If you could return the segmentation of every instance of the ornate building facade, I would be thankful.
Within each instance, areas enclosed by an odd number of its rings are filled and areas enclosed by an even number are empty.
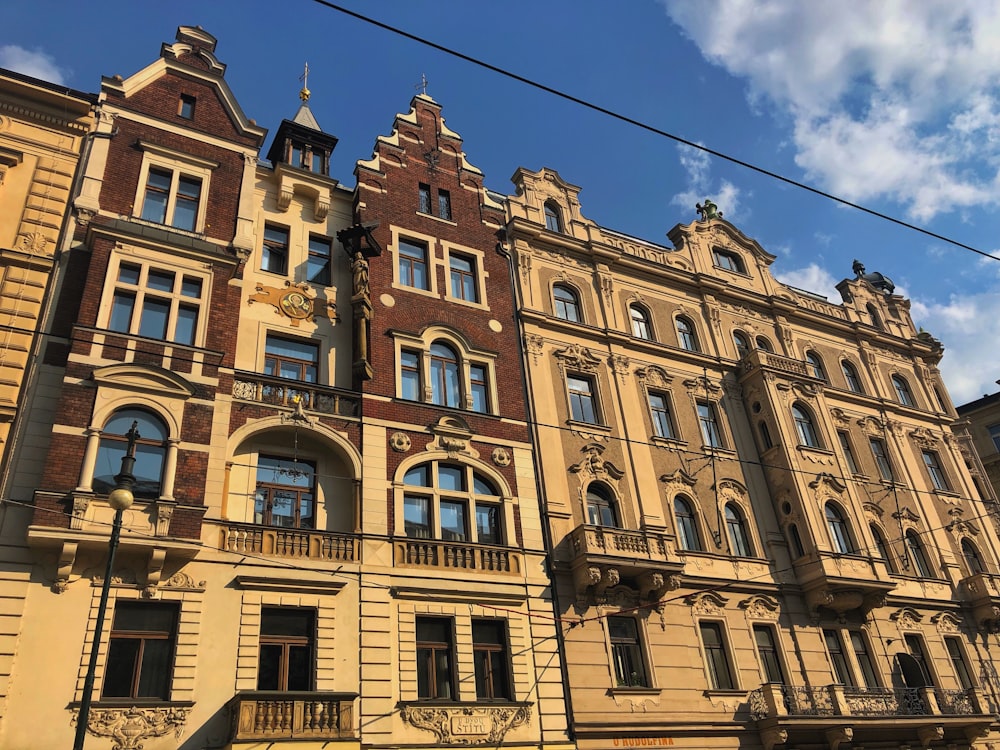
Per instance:
[[[964,747],[995,734],[997,702],[997,534],[964,460],[964,444],[951,429],[956,416],[938,376],[939,343],[913,328],[906,299],[893,294],[892,281],[855,263],[855,276],[838,284],[843,301],[833,301],[777,283],[769,269],[776,258],[725,220],[712,202],[698,206],[700,219],[669,230],[670,245],[658,245],[597,226],[580,212],[579,189],[551,171],[516,171],[505,240],[516,265],[525,353],[569,689],[571,725],[579,748],[647,747]]]
[[[969,461],[972,466],[981,468],[972,477],[984,498],[990,497],[991,492],[994,499],[1000,495],[1000,392],[996,392],[957,407],[958,415],[968,422],[968,431],[979,462]]]

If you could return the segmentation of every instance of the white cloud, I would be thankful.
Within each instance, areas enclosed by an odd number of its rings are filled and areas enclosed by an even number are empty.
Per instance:
[[[1000,4],[977,0],[845,0],[835,3],[770,0],[661,0],[672,18],[695,43],[706,58],[748,81],[751,100],[775,102],[791,114],[797,163],[825,188],[855,202],[885,196],[904,204],[912,217],[925,222],[938,214],[972,206],[1000,205]]]
[[[805,267],[774,274],[775,278],[782,283],[810,292],[826,296],[833,304],[840,304],[841,300],[840,294],[836,289],[837,280],[825,269],[814,262]]]
[[[677,148],[679,160],[683,169],[687,172],[688,178],[685,190],[673,196],[671,204],[694,209],[695,205],[709,197],[722,211],[725,218],[732,220],[739,214],[741,194],[740,189],[727,180],[721,180],[715,188],[710,177],[711,157],[706,152],[680,143]],[[740,217],[746,220],[746,212]]]
[[[946,349],[940,367],[945,384],[957,405],[996,391],[995,381],[1000,374],[997,353],[1000,349],[1000,327],[983,322],[1000,320],[1000,289],[995,288],[985,293],[972,295],[953,295],[946,304],[933,301],[911,300],[911,314],[915,322],[941,341]]]
[[[68,72],[60,68],[52,56],[41,50],[29,50],[16,45],[0,45],[0,67],[6,68],[22,74],[57,84],[64,84]]]

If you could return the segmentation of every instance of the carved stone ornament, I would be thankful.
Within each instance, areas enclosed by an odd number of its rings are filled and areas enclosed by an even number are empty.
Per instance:
[[[649,365],[649,366],[637,369],[635,374],[639,379],[640,383],[648,387],[661,388],[669,385],[673,378],[662,368],[655,365]]]
[[[915,529],[919,525],[920,517],[908,508],[905,507],[900,510],[892,514],[892,517],[900,522],[904,529]]]
[[[163,736],[171,732],[179,739],[183,733],[191,708],[187,706],[174,707],[139,708],[134,706],[115,708],[92,708],[89,715],[87,732],[95,736],[112,738],[112,750],[142,750],[144,742],[150,739]],[[71,722],[74,726],[78,718],[78,711]]]
[[[504,706],[466,706],[442,707],[411,704],[401,707],[400,716],[403,721],[419,729],[433,732],[438,743],[454,745],[481,745],[502,743],[509,731],[529,723],[531,716],[531,704]]]
[[[809,486],[813,491],[815,499],[821,503],[832,497],[838,499],[843,495],[847,487],[831,474],[825,472],[817,475],[816,479],[810,482]]]
[[[900,630],[912,630],[918,627],[923,618],[921,614],[914,609],[909,607],[904,607],[890,614],[889,619],[897,624]]]
[[[840,427],[847,427],[849,424],[849,418],[846,412],[842,409],[838,407],[834,407],[829,411],[836,424]]]
[[[559,365],[562,370],[573,370],[591,373],[596,372],[603,363],[601,359],[586,348],[579,344],[572,344],[566,348],[554,352],[554,356],[559,360]]]
[[[881,421],[871,415],[865,416],[857,420],[857,423],[867,435],[877,437],[884,437],[884,427]]]
[[[601,457],[607,447],[596,443],[589,443],[580,450],[585,456],[580,462],[569,467],[569,472],[582,474],[584,477],[588,476],[596,478],[619,480],[624,476],[624,472]]]
[[[468,424],[462,419],[456,416],[443,416],[429,428],[431,433],[435,436],[433,440],[425,445],[425,450],[439,450],[448,453],[449,457],[454,458],[461,454],[478,459],[481,454],[471,446],[472,431]]]
[[[935,625],[938,632],[944,634],[956,634],[960,632],[962,621],[954,615],[948,612],[941,612],[931,617],[930,622]]]
[[[623,355],[616,354],[611,356],[609,363],[612,370],[619,378],[623,379],[628,375],[630,362],[629,358]]]
[[[302,320],[314,321],[316,317],[325,317],[333,321],[339,320],[335,302],[328,300],[325,304],[317,301],[314,293],[309,285],[304,283],[294,284],[286,280],[284,289],[257,284],[255,289],[256,293],[249,296],[248,303],[261,302],[273,306],[278,314],[289,318],[293,327],[298,327]]]
[[[723,614],[723,610],[728,600],[717,593],[709,591],[702,593],[691,595],[685,598],[685,602],[690,606],[696,615],[702,615],[719,616]]]
[[[411,439],[406,433],[400,432],[395,432],[390,436],[389,443],[390,447],[396,452],[403,453],[409,450],[411,446]]]
[[[504,467],[508,466],[511,461],[511,457],[508,451],[502,447],[496,447],[492,452],[491,457],[493,461],[497,466]]]
[[[739,608],[743,609],[748,619],[763,620],[769,620],[776,621],[779,616],[779,603],[773,598],[761,595],[755,595],[743,600],[738,603]]]
[[[699,376],[682,382],[689,392],[698,395],[709,395],[721,393],[722,389],[720,385],[703,376]]]
[[[544,347],[544,339],[542,336],[535,334],[529,334],[526,338],[526,346],[528,353],[532,356],[533,364],[537,365],[541,354],[543,353]]]
[[[963,520],[963,510],[957,507],[953,507],[948,510],[948,514],[951,518],[945,529],[958,539],[965,536],[974,537],[979,534],[979,529],[974,523]]]
[[[196,581],[188,574],[182,571],[178,571],[171,576],[165,581],[159,584],[161,588],[183,589],[184,590],[204,591],[206,586],[206,581]]]

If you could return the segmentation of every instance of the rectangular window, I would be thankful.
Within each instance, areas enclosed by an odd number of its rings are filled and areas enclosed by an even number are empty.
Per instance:
[[[452,217],[452,213],[450,195],[449,191],[440,189],[438,191],[438,214],[439,218],[451,221]]]
[[[420,356],[418,352],[402,350],[400,354],[400,362],[401,398],[416,401],[421,400],[421,381]]]
[[[429,289],[428,263],[427,246],[410,240],[400,239],[398,251],[398,269],[399,283],[405,286],[427,290]]]
[[[177,271],[154,268],[144,264],[120,263],[118,270],[107,329],[188,345],[195,345],[202,302],[204,282],[202,278]]]
[[[1000,424],[987,426],[987,429],[996,451],[1000,453]]]
[[[649,392],[648,398],[655,435],[662,438],[674,439],[674,434],[669,405],[668,397],[664,394]]]
[[[194,96],[183,94],[181,94],[179,98],[178,109],[178,115],[185,119],[193,119],[196,100]]]
[[[419,199],[418,212],[426,214],[432,214],[432,199],[430,186],[427,184],[420,183],[418,187]]]
[[[785,680],[781,663],[778,653],[773,627],[758,624],[753,626],[753,633],[763,671],[767,682],[784,684]]]
[[[839,634],[834,630],[828,630],[824,629],[823,634],[828,653],[832,664],[835,678],[838,684],[849,686],[857,686],[849,667]]]
[[[262,607],[261,612],[261,627],[259,649],[257,691],[308,691],[313,689],[315,621],[315,610],[298,608]]]
[[[509,673],[509,654],[504,623],[498,620],[472,620],[473,652],[475,666],[476,692],[478,700],[511,700],[512,694]]]
[[[958,637],[950,636],[946,636],[944,639],[951,662],[958,682],[964,690],[968,690],[974,686],[971,677],[963,652],[963,648]]]
[[[417,694],[420,699],[454,700],[456,695],[454,684],[453,665],[454,661],[453,648],[452,622],[450,618],[416,617],[416,628]]]
[[[470,302],[478,302],[477,276],[475,262],[471,257],[460,255],[450,254],[450,278],[451,296],[455,298]]]
[[[477,502],[475,511],[476,515],[477,537],[478,542],[486,544],[501,545],[503,542],[501,532],[500,507],[496,505],[481,503]]]
[[[407,537],[415,538],[428,539],[432,537],[430,510],[430,497],[407,495],[404,498],[404,530]]]
[[[875,668],[874,663],[868,650],[865,637],[861,632],[855,631],[850,631],[850,638],[854,653],[864,681],[865,686],[869,688],[876,688],[880,686]]]
[[[719,448],[723,447],[721,432],[718,424],[714,405],[698,401],[697,410],[700,427],[704,445],[713,448]]]
[[[908,651],[919,667],[926,686],[934,686],[934,682],[927,661],[923,644],[922,639],[918,634],[904,634],[904,641]],[[911,684],[907,687],[914,687]]]
[[[277,274],[286,275],[288,267],[289,241],[289,232],[287,228],[265,224],[261,261],[261,270]]]
[[[722,627],[719,623],[711,622],[700,622],[699,628],[709,674],[709,684],[711,689],[722,690],[734,689],[734,684],[722,631]]]
[[[889,482],[893,481],[893,473],[892,468],[884,441],[878,438],[870,438],[870,446],[880,477],[885,481]]]
[[[939,463],[938,455],[934,451],[923,450],[922,455],[923,461],[927,469],[933,487],[938,490],[949,491],[949,486],[946,477]]]
[[[201,200],[202,184],[201,178],[183,174],[177,171],[156,167],[151,167],[148,172],[146,186],[144,191],[141,218],[147,221],[171,226],[183,230],[192,231],[196,229]]]
[[[464,500],[440,499],[441,538],[446,541],[462,542],[468,540],[468,534],[466,521],[467,515],[467,504]]]
[[[102,691],[102,698],[149,698],[169,700],[178,613],[177,607],[170,604],[124,601],[118,601],[115,606]]]
[[[616,681],[618,687],[649,687],[642,652],[637,623],[634,618],[622,616],[609,616],[607,620]]]
[[[327,172],[324,166],[325,158],[325,152],[313,149],[311,156],[311,171],[318,174],[326,174]]]
[[[594,424],[599,424],[596,407],[593,380],[587,376],[577,375],[567,375],[567,382],[570,401],[571,417],[572,421],[584,422]]]
[[[308,248],[307,269],[307,281],[328,286],[331,282],[331,240],[327,237],[310,235]]]
[[[317,382],[319,350],[317,342],[297,339],[289,339],[268,335],[265,344],[264,374],[287,379],[313,383]]]
[[[844,431],[838,431],[838,437],[849,471],[855,475],[860,473],[852,450],[848,433]]]
[[[255,523],[270,526],[311,529],[315,527],[315,488],[316,465],[312,462],[259,454],[256,475],[255,510]]]
[[[482,413],[487,413],[490,411],[489,406],[489,397],[487,375],[487,367],[480,365],[470,365],[470,392],[472,399],[471,410]]]

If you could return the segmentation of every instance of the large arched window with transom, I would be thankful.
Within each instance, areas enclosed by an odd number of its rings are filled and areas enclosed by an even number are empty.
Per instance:
[[[553,288],[553,297],[554,311],[556,316],[561,319],[573,322],[582,322],[581,309],[578,295],[571,287],[561,284],[556,284]]]
[[[620,527],[620,520],[614,496],[608,488],[600,484],[591,484],[587,490],[587,521],[588,525],[616,528]]]
[[[819,440],[811,414],[807,408],[800,404],[794,404],[791,408],[792,413],[795,423],[797,436],[799,445],[812,448],[820,448]]]
[[[162,419],[150,412],[140,408],[125,408],[114,412],[105,424],[101,434],[93,480],[93,489],[99,493],[107,493],[116,486],[115,476],[120,473],[122,466],[121,460],[126,452],[128,439],[127,434],[135,422],[139,437],[136,442],[135,456],[136,461],[132,472],[136,479],[133,491],[136,498],[158,498],[161,494],[161,486],[167,446],[168,428]]]
[[[459,372],[459,359],[454,349],[444,343],[434,343],[430,348],[430,374],[432,403],[440,405],[458,408],[461,401],[461,380]]]
[[[832,503],[827,503],[825,507],[825,512],[834,552],[842,554],[849,554],[854,551],[854,547],[848,527],[847,523],[842,512],[837,506]]]
[[[633,336],[648,340],[653,340],[652,329],[649,314],[645,308],[637,304],[630,304],[629,311]]]
[[[403,476],[403,518],[405,536],[413,538],[500,545],[504,544],[501,497],[495,485],[487,476],[467,465],[441,461],[429,461],[410,468]]]
[[[744,517],[739,508],[733,503],[728,503],[725,507],[724,515],[731,548],[731,553],[736,556],[748,557],[752,556],[752,548]]]
[[[679,549],[689,551],[701,551],[702,547],[692,504],[688,498],[679,495],[674,501],[674,511],[677,534],[677,544]]]

